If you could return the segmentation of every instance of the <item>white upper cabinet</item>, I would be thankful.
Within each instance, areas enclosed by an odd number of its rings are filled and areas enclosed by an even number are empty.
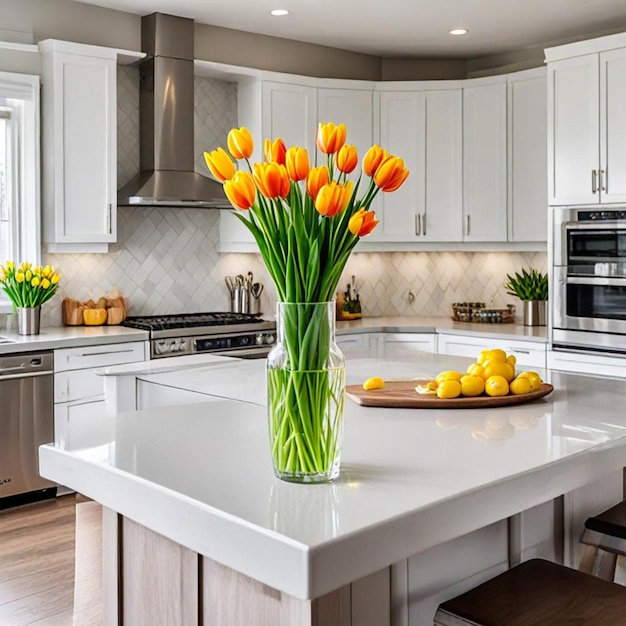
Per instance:
[[[507,94],[506,75],[494,78],[472,80],[463,90],[463,157],[464,175],[463,186],[464,208],[464,240],[475,242],[507,241]]]
[[[508,76],[508,120],[509,170],[508,190],[509,194],[508,242],[543,242],[547,240],[548,205],[547,200],[547,116],[546,112],[547,92],[546,72],[545,67],[516,73]]]
[[[387,242],[419,242],[417,200],[420,188],[420,177],[418,171],[420,159],[419,138],[424,136],[421,131],[419,110],[422,98],[421,93],[414,91],[383,91],[380,95],[380,145],[391,154],[401,157],[411,173],[399,189],[391,193],[380,192],[382,209],[380,214],[381,222],[375,231],[379,240]]]
[[[43,70],[42,85],[43,107],[43,240],[51,252],[106,252],[108,243],[116,241],[117,120],[116,75],[117,51],[105,48],[47,40],[40,43]]]
[[[420,131],[416,139],[419,147],[418,158],[418,167],[412,174],[417,180],[418,193],[417,197],[418,229],[420,241],[431,242],[453,242],[462,240],[462,148],[463,142],[462,119],[462,89],[428,90],[420,93],[421,102],[418,110]]]
[[[626,95],[626,35],[620,34],[546,50],[548,65],[548,138],[549,204],[556,205],[608,204],[626,202],[626,110],[624,106]]]

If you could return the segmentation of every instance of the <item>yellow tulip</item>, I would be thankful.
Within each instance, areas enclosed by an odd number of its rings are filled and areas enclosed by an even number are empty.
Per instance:
[[[351,233],[360,238],[369,234],[372,232],[379,222],[376,218],[374,211],[367,211],[363,208],[361,208],[350,218],[348,226]]]
[[[329,182],[329,173],[326,166],[322,165],[317,167],[311,168],[307,177],[306,183],[307,193],[314,199],[315,199],[321,188]]]
[[[33,271],[33,274],[41,274],[41,267],[39,266],[35,266],[32,271]]]
[[[352,172],[355,168],[358,162],[358,156],[356,148],[354,145],[343,145],[337,154],[336,163],[339,170],[347,174]]]
[[[353,181],[347,181],[345,185],[333,181],[323,186],[315,198],[315,206],[317,211],[322,215],[330,218],[335,216],[345,210],[349,203],[353,189]]]
[[[276,138],[273,142],[269,139],[265,139],[264,150],[265,157],[267,162],[274,162],[285,166],[286,150],[286,146],[282,138]]]
[[[31,268],[31,263],[27,262],[23,262],[21,266],[21,267],[24,272],[29,269]]]
[[[238,171],[232,179],[224,183],[224,191],[227,197],[233,206],[238,209],[247,210],[254,204],[256,197],[256,187],[252,177],[248,172],[242,171]]]
[[[25,278],[27,282],[30,281],[33,275],[32,271],[29,269],[27,269],[25,273]]]
[[[284,198],[289,194],[290,188],[290,180],[285,166],[275,162],[255,163],[253,176],[256,186],[262,195],[270,199],[279,198]]]
[[[40,282],[40,278],[38,276],[34,276],[33,278],[32,276],[31,284],[34,288],[35,287],[39,286]]]
[[[288,174],[291,179],[296,182],[306,179],[309,173],[310,167],[309,159],[307,150],[305,148],[297,147],[291,147],[286,151],[285,162]]]
[[[387,152],[378,145],[374,145],[367,152],[363,160],[363,170],[367,176],[373,176],[382,161],[387,158]]]
[[[54,274],[52,277],[51,281],[53,285],[58,283],[62,276],[61,274]]]
[[[7,261],[6,266],[8,270],[13,270],[15,266],[15,265],[13,261]]]
[[[49,278],[53,273],[53,269],[50,265],[46,265],[43,269],[42,271],[42,275]]]
[[[244,127],[231,129],[228,134],[227,141],[228,148],[232,156],[236,159],[249,159],[253,153],[254,145],[253,137],[248,129]]]
[[[41,285],[44,290],[49,288],[51,284],[51,283],[47,278],[43,278],[41,282]]]
[[[408,176],[409,172],[404,166],[404,162],[401,158],[393,156],[388,156],[377,168],[374,175],[374,183],[384,192],[391,192],[395,191],[401,186]]]
[[[24,274],[22,270],[21,269],[17,271],[15,275],[15,278],[18,283],[22,283],[24,280]]]
[[[342,146],[344,145],[346,137],[346,129],[345,124],[323,123],[319,122],[316,138],[316,144],[320,151],[325,154],[333,154],[339,151]]]
[[[215,178],[223,182],[230,179],[235,175],[236,169],[235,165],[229,156],[222,148],[210,152],[204,151],[204,156],[207,166]]]

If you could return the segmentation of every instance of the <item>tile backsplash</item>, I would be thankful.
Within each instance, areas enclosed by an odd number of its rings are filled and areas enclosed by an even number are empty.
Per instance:
[[[44,307],[44,324],[61,324],[60,303],[65,295],[81,300],[96,299],[116,286],[128,298],[132,314],[158,314],[201,311],[228,310],[229,300],[223,276],[251,272],[266,286],[261,298],[261,311],[272,316],[276,297],[260,255],[218,254],[219,210],[119,207],[118,212],[118,243],[111,245],[108,254],[44,254],[44,259],[64,275],[58,295]],[[343,291],[351,275],[356,274],[364,315],[450,315],[452,302],[461,301],[485,301],[490,307],[519,302],[507,295],[503,287],[506,275],[523,267],[533,267],[546,272],[546,253],[434,252],[356,253],[350,258],[339,287]],[[201,152],[224,145],[227,131],[237,124],[237,93],[235,84],[207,78],[196,78],[195,125],[196,170],[206,172]],[[119,67],[118,87],[118,188],[126,183],[139,169],[139,80],[137,68]],[[410,292],[416,297],[410,303]]]

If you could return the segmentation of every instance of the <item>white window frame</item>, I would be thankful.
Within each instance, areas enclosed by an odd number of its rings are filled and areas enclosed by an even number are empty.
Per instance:
[[[18,140],[17,149],[18,153],[16,177],[18,193],[16,215],[13,215],[13,258],[15,262],[28,261],[36,264],[40,264],[41,254],[40,162],[40,76],[5,72],[0,72],[0,98],[20,102],[14,109]],[[0,313],[10,313],[13,309],[12,304],[0,289]],[[4,263],[9,259],[0,259],[0,263]]]

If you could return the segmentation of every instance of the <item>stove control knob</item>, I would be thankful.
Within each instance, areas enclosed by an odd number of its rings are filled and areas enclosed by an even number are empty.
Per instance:
[[[166,350],[165,343],[166,342],[160,341],[155,344],[155,354],[159,355],[165,353]]]
[[[265,343],[269,345],[273,344],[275,342],[275,338],[273,334],[267,334],[265,337]]]
[[[263,345],[265,340],[264,336],[262,333],[258,333],[260,334],[257,334],[255,339],[256,345]]]

